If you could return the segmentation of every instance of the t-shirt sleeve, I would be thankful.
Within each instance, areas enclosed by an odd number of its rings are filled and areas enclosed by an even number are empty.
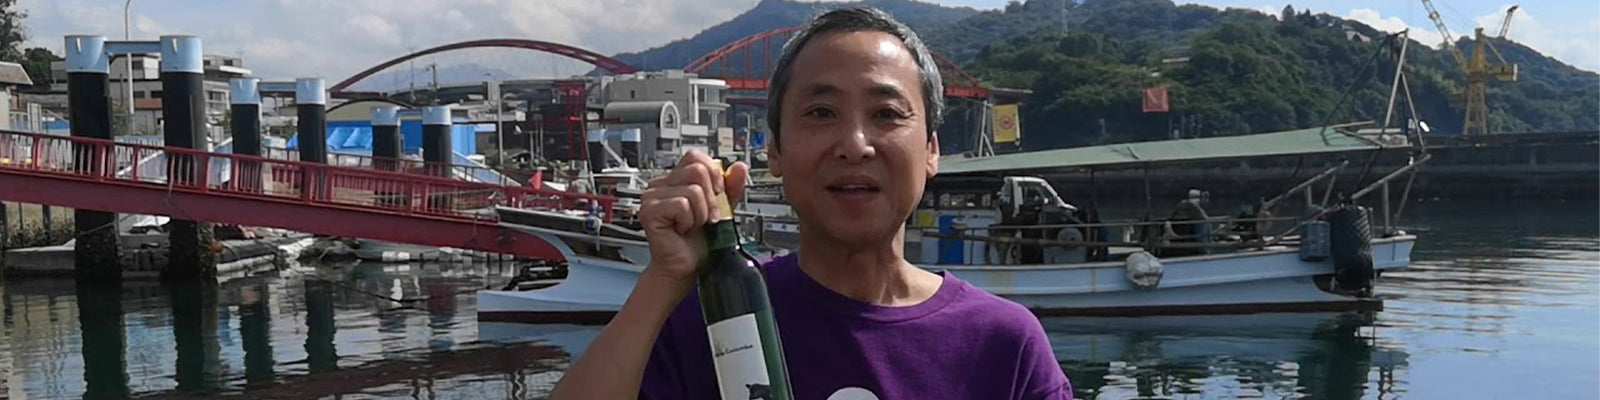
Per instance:
[[[1035,322],[1029,325],[1020,354],[1017,377],[1019,386],[1025,388],[1023,400],[1073,400],[1073,392],[1069,381],[1056,358],[1047,336],[1039,323]]]

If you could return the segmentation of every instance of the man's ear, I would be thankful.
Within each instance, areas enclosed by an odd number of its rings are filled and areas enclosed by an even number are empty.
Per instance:
[[[930,134],[930,138],[927,142],[927,152],[928,156],[927,160],[926,179],[932,179],[938,173],[940,153],[938,138],[937,132],[935,132]]]

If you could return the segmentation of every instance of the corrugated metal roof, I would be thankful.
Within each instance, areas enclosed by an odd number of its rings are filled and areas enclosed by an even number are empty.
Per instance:
[[[1332,127],[1326,128],[1314,128],[1268,133],[1224,137],[1116,144],[1042,151],[984,157],[967,158],[956,155],[941,157],[939,174],[955,174],[1029,170],[1033,171],[1056,170],[1082,170],[1236,158],[1339,152],[1378,149],[1379,145],[1373,141],[1353,135]]]
[[[19,64],[10,62],[0,62],[0,84],[6,84],[22,86],[31,86],[33,83],[23,66]]]

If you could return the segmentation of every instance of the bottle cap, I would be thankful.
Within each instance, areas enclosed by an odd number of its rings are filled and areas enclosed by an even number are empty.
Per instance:
[[[725,189],[724,191],[716,194],[713,200],[713,205],[716,209],[715,221],[731,220],[734,216],[731,204]],[[723,167],[720,159],[713,159],[713,162],[718,170],[722,173],[725,183],[729,171]]]

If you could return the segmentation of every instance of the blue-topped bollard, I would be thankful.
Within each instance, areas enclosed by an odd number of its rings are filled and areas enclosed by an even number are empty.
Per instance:
[[[390,171],[398,171],[403,150],[403,144],[400,132],[399,106],[379,106],[372,109],[372,136],[374,164],[376,169]]]
[[[105,49],[104,36],[74,35],[66,37],[65,45],[68,86],[68,116],[71,122],[70,135],[78,138],[111,139],[111,107],[109,93],[109,56]],[[117,218],[115,213],[74,208],[74,222],[77,239],[74,250],[75,272],[79,278],[98,280],[120,280],[122,276],[119,258],[119,238],[115,223]],[[74,164],[89,171],[98,171],[111,166],[101,164],[102,160],[91,155],[86,147],[74,145]]]
[[[327,163],[326,122],[326,113],[327,93],[324,80],[320,78],[298,78],[295,83],[295,88],[298,119],[297,130],[300,161],[319,163]]]
[[[207,125],[207,109],[204,93],[203,51],[200,38],[181,34],[160,37],[162,96],[163,133],[166,146],[209,151],[209,144],[205,129]],[[163,279],[175,280],[198,279],[215,279],[216,253],[210,249],[215,245],[210,223],[175,219],[169,223],[169,263],[162,272]],[[168,179],[177,185],[208,185],[206,170],[207,158],[168,153]]]

